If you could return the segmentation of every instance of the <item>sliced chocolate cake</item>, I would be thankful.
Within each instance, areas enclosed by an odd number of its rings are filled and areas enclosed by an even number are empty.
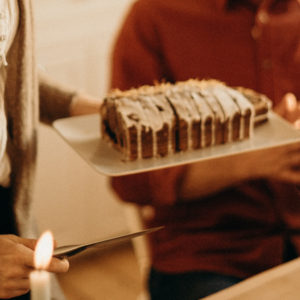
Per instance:
[[[271,107],[271,101],[265,96],[246,88],[231,88],[216,80],[191,80],[184,82],[179,82],[175,84],[162,84],[154,86],[147,86],[123,92],[119,91],[114,91],[107,96],[101,108],[102,138],[109,141],[124,154],[124,160],[165,156],[175,152],[192,150],[219,144],[232,142],[249,138],[252,134],[254,125],[267,120],[269,111]]]

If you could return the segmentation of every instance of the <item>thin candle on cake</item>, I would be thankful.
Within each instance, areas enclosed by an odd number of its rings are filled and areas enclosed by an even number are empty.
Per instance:
[[[31,296],[31,300],[51,300],[50,285],[50,274],[46,270],[50,263],[53,253],[53,234],[49,231],[45,231],[42,235],[38,241],[35,250],[34,257],[34,261],[35,271],[31,272],[30,276]]]

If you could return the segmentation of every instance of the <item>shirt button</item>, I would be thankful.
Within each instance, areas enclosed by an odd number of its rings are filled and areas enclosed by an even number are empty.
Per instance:
[[[5,41],[7,37],[5,34],[0,34],[0,42],[3,41]]]

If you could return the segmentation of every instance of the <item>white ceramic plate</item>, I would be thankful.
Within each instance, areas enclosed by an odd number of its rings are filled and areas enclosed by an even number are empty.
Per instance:
[[[121,154],[108,143],[100,139],[100,116],[97,114],[66,118],[57,120],[52,124],[56,130],[63,139],[85,160],[98,172],[108,176],[118,176],[132,174],[190,163],[205,160],[210,160],[231,155],[237,155],[241,153],[275,147],[300,141],[300,132],[295,129],[287,122],[275,114],[271,112],[269,117],[269,121],[256,127],[253,136],[249,139],[242,141],[234,142],[227,144],[214,146],[198,150],[172,154],[166,157],[158,158],[143,159],[135,161],[123,162]]]

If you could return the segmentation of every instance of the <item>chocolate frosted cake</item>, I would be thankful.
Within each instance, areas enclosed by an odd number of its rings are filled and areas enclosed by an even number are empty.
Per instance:
[[[123,153],[125,160],[131,160],[169,155],[175,152],[191,150],[245,139],[251,137],[255,125],[267,120],[269,111],[271,107],[271,102],[266,96],[244,88],[231,88],[216,80],[190,80],[185,82],[179,82],[175,84],[162,84],[154,86],[145,86],[123,92],[117,90],[110,93],[104,101],[101,110],[101,124],[102,138],[109,141]]]

